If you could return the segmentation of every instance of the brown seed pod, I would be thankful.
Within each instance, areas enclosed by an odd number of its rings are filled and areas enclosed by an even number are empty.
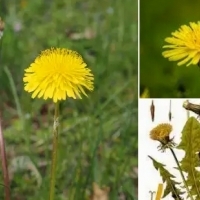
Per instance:
[[[152,122],[154,121],[155,115],[155,108],[153,100],[152,99],[152,103],[150,107],[150,110]]]

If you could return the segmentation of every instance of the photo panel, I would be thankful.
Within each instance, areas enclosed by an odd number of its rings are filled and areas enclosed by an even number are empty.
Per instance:
[[[138,199],[152,200],[156,200],[160,199],[164,200],[181,199],[200,199],[199,188],[200,182],[198,177],[200,176],[200,127],[200,99],[140,99],[139,104],[139,170],[138,174],[139,178],[139,188]]]
[[[140,2],[140,47],[139,51],[140,57],[140,64],[139,68],[140,72],[140,98],[199,98],[200,84],[199,85],[200,72],[199,64],[200,58],[200,26],[199,13],[200,1],[195,1],[191,2],[186,0],[176,1],[171,0],[159,2],[155,0],[150,1],[144,0]]]

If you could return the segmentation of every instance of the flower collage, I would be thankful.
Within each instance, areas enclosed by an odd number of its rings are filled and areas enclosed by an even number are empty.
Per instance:
[[[200,194],[199,190],[200,186],[200,101],[199,95],[200,87],[199,81],[200,73],[200,20],[197,8],[200,4],[199,2],[192,4],[184,0],[181,5],[177,2],[167,1],[162,5],[155,1],[149,2],[145,1],[140,1],[140,31],[139,60],[139,85],[140,89],[139,93],[138,122],[139,135],[138,144],[139,148],[138,161],[138,199],[151,200],[200,200]],[[151,5],[152,10],[148,9]]]
[[[188,200],[200,200],[200,17],[199,13],[200,1],[115,0],[99,1],[60,0],[54,1],[36,1],[21,0],[17,1],[1,0],[0,5],[0,190],[0,200]]]

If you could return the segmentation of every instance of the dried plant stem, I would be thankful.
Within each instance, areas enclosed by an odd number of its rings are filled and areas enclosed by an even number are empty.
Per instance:
[[[156,192],[152,191],[149,191],[150,195],[151,195],[151,199],[149,200],[153,200],[154,194]]]
[[[181,167],[177,158],[175,154],[175,153],[171,147],[170,150],[173,156],[178,167],[179,172],[180,172],[184,185],[191,200],[194,200],[193,196],[191,194],[187,184],[183,173]]]
[[[190,115],[189,110],[185,111],[187,112],[187,119],[189,119]]]
[[[0,115],[0,152],[2,167],[3,174],[4,184],[4,190],[5,200],[10,200],[10,187],[9,178],[7,164],[6,154],[5,147],[4,139],[2,130],[1,119],[1,112]]]
[[[50,198],[48,199],[53,200],[54,200],[55,189],[56,175],[56,167],[57,157],[58,141],[58,133],[59,121],[58,116],[59,118],[59,104],[57,103],[56,102],[55,107],[54,121],[53,130],[53,142],[52,157],[51,170],[50,187]]]

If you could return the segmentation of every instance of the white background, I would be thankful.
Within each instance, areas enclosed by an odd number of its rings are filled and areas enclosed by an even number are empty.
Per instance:
[[[166,164],[166,168],[171,171],[169,172],[176,176],[178,181],[182,181],[180,174],[178,170],[173,168],[177,166],[172,155],[168,149],[165,153],[163,153],[157,150],[157,147],[160,143],[157,141],[151,140],[149,136],[150,131],[156,126],[161,123],[169,123],[173,126],[173,130],[171,134],[170,134],[172,138],[174,135],[174,142],[179,143],[180,141],[181,133],[185,124],[187,120],[187,111],[182,107],[183,103],[186,99],[171,99],[172,120],[170,122],[168,116],[170,103],[170,99],[139,99],[139,156],[139,166],[138,170],[139,182],[139,189],[138,200],[151,200],[149,191],[157,191],[158,184],[163,182],[158,172],[153,166],[152,160],[147,156],[149,155],[159,162]],[[154,101],[155,109],[155,118],[153,123],[151,119],[150,108],[152,100]],[[175,150],[176,155],[179,161],[184,157],[184,152],[180,150]],[[200,104],[200,99],[189,99],[190,103]],[[162,200],[172,200],[171,194],[170,194]],[[194,116],[197,117],[197,115],[192,112],[189,112],[190,116]],[[186,200],[186,196],[181,196],[185,198]],[[154,198],[155,200],[155,193]]]

